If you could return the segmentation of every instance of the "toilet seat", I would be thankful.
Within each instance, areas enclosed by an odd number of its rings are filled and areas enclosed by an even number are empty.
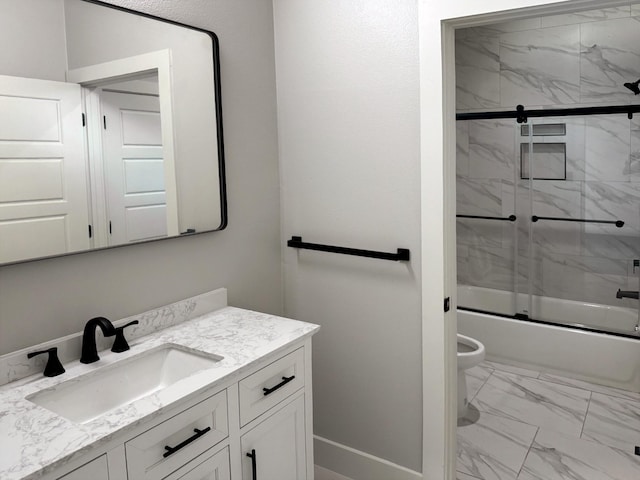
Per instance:
[[[465,370],[475,366],[484,360],[485,356],[485,348],[482,343],[470,337],[459,334],[457,336],[457,393],[457,414],[458,420],[466,415],[468,408],[468,404],[466,380]]]
[[[485,348],[483,344],[472,338],[459,334],[457,335],[458,349],[457,355],[458,363],[457,370],[465,370],[478,364],[485,358]],[[460,346],[467,347],[461,352]]]

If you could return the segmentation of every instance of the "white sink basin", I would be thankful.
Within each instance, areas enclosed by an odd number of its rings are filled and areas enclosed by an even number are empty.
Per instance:
[[[103,368],[69,381],[62,383],[51,389],[41,391],[27,397],[28,400],[77,423],[87,423],[118,407],[127,404],[163,389],[191,375],[211,367],[221,360],[221,356],[207,354],[171,344],[166,344],[143,353],[139,355]]]

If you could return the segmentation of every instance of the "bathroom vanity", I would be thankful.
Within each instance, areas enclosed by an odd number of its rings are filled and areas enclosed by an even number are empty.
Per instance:
[[[308,323],[231,307],[224,307],[200,315],[203,306],[179,307],[140,316],[139,334],[162,325],[167,327],[130,340],[131,349],[125,353],[100,352],[100,361],[89,365],[63,361],[68,372],[49,379],[38,374],[0,386],[0,448],[0,477],[4,480],[44,479],[49,480],[258,480],[313,480],[311,364],[311,337],[319,327]],[[0,371],[15,368],[17,356],[11,359],[0,357]],[[62,352],[74,349],[73,345],[61,345]]]

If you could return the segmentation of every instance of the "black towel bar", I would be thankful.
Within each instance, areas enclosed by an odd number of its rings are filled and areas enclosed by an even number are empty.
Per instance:
[[[335,246],[311,243],[303,242],[301,236],[292,236],[292,238],[286,242],[289,247],[336,253],[350,255],[396,261],[410,261],[410,249],[398,248],[396,253],[391,253],[374,251]]]

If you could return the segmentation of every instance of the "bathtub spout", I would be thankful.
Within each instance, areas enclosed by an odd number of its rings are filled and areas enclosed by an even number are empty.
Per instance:
[[[639,299],[639,292],[637,291],[623,291],[619,289],[618,290],[616,294],[616,298],[619,299],[626,298]]]

